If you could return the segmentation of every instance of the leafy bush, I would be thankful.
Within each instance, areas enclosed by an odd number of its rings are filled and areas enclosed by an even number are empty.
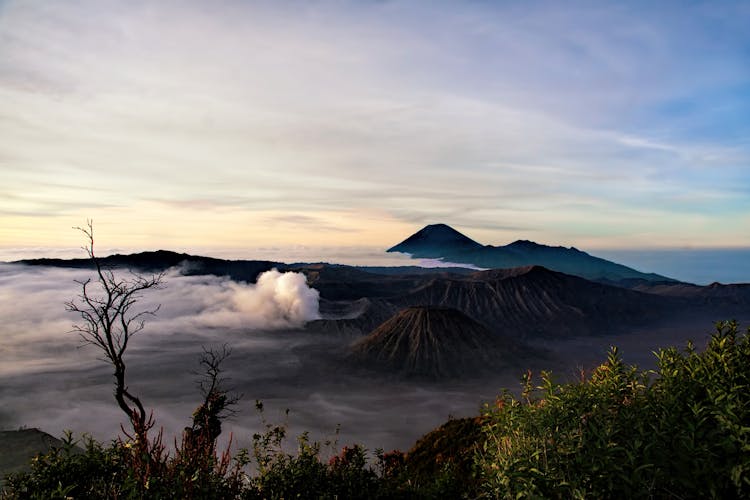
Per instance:
[[[114,440],[107,446],[87,436],[81,442],[74,440],[68,432],[61,448],[54,448],[48,453],[39,455],[32,460],[31,472],[10,474],[1,498],[38,499],[60,498],[91,499],[116,498],[237,498],[243,486],[239,463],[231,468],[228,453],[207,459],[194,453],[187,457],[182,446],[172,457],[165,453],[159,436],[145,448],[132,441]],[[144,450],[148,450],[148,456],[143,456]]]
[[[143,447],[132,440],[116,440],[105,446],[89,437],[84,439],[82,452],[77,443],[68,433],[63,447],[35,457],[30,472],[10,475],[2,498],[38,499],[57,498],[93,499],[108,498],[207,498],[278,499],[300,498],[329,499],[410,499],[455,498],[460,490],[455,475],[421,473],[418,480],[413,480],[404,453],[377,451],[372,463],[362,445],[346,446],[326,461],[322,450],[324,446],[336,447],[335,443],[311,441],[306,432],[297,438],[297,450],[293,453],[285,452],[282,446],[287,434],[286,425],[267,424],[264,419],[265,431],[254,435],[252,450],[241,449],[232,460],[227,453],[205,455],[206,447],[196,447],[188,432],[173,454],[166,453],[159,436]],[[254,470],[252,475],[246,473],[251,466]]]
[[[424,493],[430,492],[435,498],[474,498],[478,494],[476,477],[474,471],[474,458],[483,440],[482,427],[484,419],[480,417],[452,419],[419,439],[405,457],[404,470],[410,481],[419,486]]]
[[[216,425],[201,415],[220,415],[204,402],[173,454],[166,453],[159,434],[147,442],[121,438],[105,446],[88,437],[79,444],[68,434],[60,448],[35,458],[30,472],[10,475],[2,498],[242,498],[246,499],[325,498],[370,499],[511,498],[750,498],[750,335],[739,333],[736,322],[719,323],[704,352],[697,352],[691,343],[683,352],[671,347],[657,352],[657,370],[645,372],[625,365],[614,347],[603,364],[576,383],[558,384],[544,371],[536,387],[530,373],[524,374],[519,398],[506,391],[477,418],[452,420],[420,439],[409,453],[376,451],[373,462],[361,446],[345,447],[329,459],[324,459],[323,445],[302,433],[292,454],[282,447],[288,427],[264,422],[264,432],[254,435],[252,450],[240,450],[235,457],[215,451]]]
[[[284,452],[282,444],[286,436],[286,425],[272,425],[263,420],[265,432],[253,436],[253,458],[257,468],[257,474],[249,480],[249,486],[243,493],[243,498],[256,499],[312,498],[317,499],[427,499],[450,498],[454,495],[446,495],[454,483],[447,481],[439,475],[420,481],[414,481],[404,454],[395,450],[388,453],[376,449],[374,465],[369,465],[367,450],[360,445],[345,446],[327,461],[323,458],[322,445],[336,447],[336,443],[311,441],[307,433],[298,436],[296,454]],[[256,406],[262,417],[263,405],[256,401]]]
[[[115,497],[121,491],[127,475],[122,466],[121,450],[114,447],[106,448],[87,435],[81,444],[68,432],[63,439],[63,447],[53,448],[47,453],[38,455],[32,459],[31,472],[10,474],[6,480],[6,488],[3,492],[3,498],[27,498],[31,499],[72,497],[86,499],[104,496]],[[70,478],[88,477],[92,479],[84,485]],[[83,445],[82,453],[79,445]]]
[[[557,498],[741,498],[750,496],[750,343],[747,335],[738,334],[737,322],[718,323],[705,352],[698,353],[690,343],[683,353],[674,348],[659,350],[657,370],[643,373],[623,363],[616,348],[612,348],[607,361],[578,383],[557,384],[543,371],[540,386],[532,387],[531,374],[525,375],[520,400],[506,392],[498,398],[494,407],[486,407],[485,442],[477,458],[483,492],[487,497],[514,498],[521,496]]]

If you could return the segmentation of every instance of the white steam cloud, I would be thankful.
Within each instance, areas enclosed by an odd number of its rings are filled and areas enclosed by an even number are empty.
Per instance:
[[[147,319],[146,329],[139,337],[137,344],[147,349],[160,345],[167,338],[173,341],[182,338],[215,336],[218,329],[226,341],[252,341],[251,332],[299,329],[308,321],[319,318],[319,292],[307,286],[305,275],[298,273],[273,270],[262,273],[255,284],[239,283],[226,278],[209,275],[184,276],[174,269],[166,275],[165,288],[148,292],[139,299],[138,311],[160,307],[156,316]],[[93,271],[0,264],[0,375],[23,370],[52,369],[67,365],[64,352],[78,357],[77,348],[81,341],[75,334],[66,334],[80,318],[65,311],[63,303],[80,294],[80,286],[75,282],[90,278]]]
[[[492,401],[501,387],[516,388],[518,372],[515,368],[483,381],[470,380],[431,384],[374,377],[340,366],[340,358],[353,338],[337,334],[315,333],[298,328],[305,322],[318,317],[318,292],[308,287],[303,274],[269,271],[260,275],[256,284],[237,283],[223,277],[205,275],[183,276],[174,268],[166,277],[166,288],[147,292],[138,301],[139,311],[162,305],[157,316],[148,319],[145,330],[130,342],[126,356],[129,388],[139,395],[167,436],[179,436],[201,398],[193,383],[202,348],[228,344],[233,353],[223,367],[231,389],[246,396],[240,402],[238,417],[225,423],[223,437],[233,434],[238,446],[250,446],[250,436],[264,429],[254,412],[253,400],[263,400],[270,422],[285,420],[285,409],[290,409],[291,435],[308,430],[316,438],[330,438],[340,424],[339,443],[361,443],[371,450],[379,447],[408,449],[421,434],[453,417],[475,415],[482,401]],[[63,303],[81,292],[75,281],[92,277],[93,271],[0,264],[0,430],[35,426],[60,437],[64,429],[89,433],[102,440],[115,437],[124,418],[112,396],[112,368],[92,345],[82,348],[78,336],[68,331],[79,318],[65,311]],[[642,366],[654,357],[649,353],[660,345],[680,345],[688,332],[705,332],[703,325],[694,321],[689,325],[675,325],[662,331],[645,330],[625,336],[573,339],[565,344],[547,344],[563,360],[557,365],[546,359],[534,369],[551,369],[560,374],[573,373],[572,367],[598,362],[611,345],[620,345],[629,356],[640,351],[643,357],[628,358]]]
[[[320,318],[319,309],[319,291],[308,287],[304,274],[292,272],[282,273],[275,269],[259,274],[256,284],[242,284],[227,279],[207,277],[203,276],[199,278],[204,284],[198,285],[200,293],[206,293],[206,298],[197,314],[185,312],[183,318],[200,326],[276,330],[302,327],[306,322]],[[195,290],[191,294],[195,300]]]
[[[308,287],[303,274],[271,271],[261,274],[256,284],[236,283],[227,278],[207,275],[184,276],[175,268],[166,275],[165,288],[144,293],[137,305],[139,311],[162,305],[156,316],[147,318],[146,329],[129,343],[127,355],[129,386],[153,412],[166,436],[178,436],[201,398],[193,383],[202,347],[230,346],[232,354],[223,367],[232,389],[246,396],[240,403],[238,418],[226,422],[225,437],[233,432],[238,446],[250,446],[249,437],[263,429],[254,411],[253,400],[263,400],[270,420],[283,419],[285,408],[291,410],[292,433],[310,430],[315,437],[329,438],[340,423],[340,443],[360,442],[369,448],[406,448],[423,433],[449,417],[474,414],[481,400],[493,397],[492,384],[470,384],[464,389],[425,388],[410,382],[374,383],[370,377],[348,372],[344,378],[337,361],[352,339],[302,330],[298,327],[318,316],[318,292]],[[81,347],[80,338],[69,330],[80,318],[64,310],[64,302],[81,293],[76,281],[93,277],[90,270],[0,264],[0,430],[36,426],[59,437],[65,429],[90,433],[99,439],[115,438],[124,419],[112,396],[112,370],[94,346]],[[517,373],[511,373],[508,384],[515,383]]]

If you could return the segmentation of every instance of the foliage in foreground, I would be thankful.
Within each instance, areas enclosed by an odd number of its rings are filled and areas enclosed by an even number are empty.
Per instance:
[[[39,455],[32,460],[31,472],[8,475],[2,498],[43,499],[54,498],[69,499],[137,498],[234,498],[239,495],[243,487],[239,464],[226,454],[218,456],[214,453],[209,456],[196,452],[184,439],[177,451],[172,456],[166,453],[160,437],[156,437],[148,446],[142,446],[131,440],[126,441],[118,439],[106,446],[87,436],[80,441],[74,440],[69,432],[63,440],[63,446]]]
[[[284,450],[287,429],[286,425],[271,425],[263,419],[264,433],[254,434],[252,449],[242,449],[232,459],[228,453],[218,454],[213,446],[196,447],[188,431],[174,453],[167,454],[159,436],[144,446],[133,440],[115,440],[106,446],[87,436],[80,442],[66,434],[63,447],[33,458],[30,472],[10,474],[1,498],[42,499],[54,498],[67,499],[133,498],[278,499],[303,498],[328,499],[427,499],[452,498],[459,494],[453,475],[439,474],[421,481],[412,481],[405,455],[397,451],[386,453],[376,451],[374,463],[368,460],[367,450],[358,445],[342,448],[338,454],[326,459],[322,450],[323,444],[310,440],[306,433],[298,437],[296,451],[291,453]],[[254,474],[248,474],[248,468],[254,468]],[[262,404],[256,402],[258,408],[262,413]]]
[[[4,498],[271,498],[474,498],[749,498],[750,490],[750,336],[738,333],[736,322],[720,323],[704,352],[697,352],[690,343],[683,352],[671,347],[657,352],[658,369],[644,373],[624,364],[614,347],[605,363],[577,383],[557,384],[544,372],[539,386],[533,387],[531,374],[525,375],[520,398],[505,392],[477,418],[452,420],[421,439],[408,454],[377,452],[373,463],[368,462],[365,450],[360,446],[346,447],[326,461],[320,444],[300,435],[296,452],[288,453],[282,447],[287,427],[265,424],[264,432],[254,436],[252,450],[242,450],[233,458],[216,452],[214,443],[196,443],[189,433],[173,454],[166,453],[159,437],[145,445],[129,440],[118,440],[106,446],[85,438],[83,453],[73,452],[74,441],[68,436],[63,448],[35,458],[31,472],[9,476]]]
[[[720,322],[705,351],[698,353],[690,343],[683,353],[673,348],[659,350],[657,370],[645,373],[624,364],[613,347],[606,362],[594,370],[589,378],[573,384],[555,384],[548,373],[542,373],[540,386],[532,387],[530,374],[525,377],[521,399],[506,393],[499,397],[494,408],[486,407],[485,440],[482,453],[477,457],[482,492],[488,497],[605,498],[750,498],[750,342],[747,334],[739,334],[736,322]]]

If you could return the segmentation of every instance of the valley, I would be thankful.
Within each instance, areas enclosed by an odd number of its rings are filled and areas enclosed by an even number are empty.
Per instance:
[[[476,414],[483,401],[490,401],[504,388],[516,391],[521,372],[551,370],[559,380],[572,380],[602,361],[611,345],[618,345],[626,361],[647,368],[654,365],[653,350],[668,345],[682,346],[690,338],[700,346],[712,331],[713,321],[732,318],[750,321],[750,284],[697,286],[662,277],[657,280],[629,277],[616,281],[606,278],[594,281],[537,265],[482,271],[464,268],[377,267],[217,259],[160,251],[102,258],[105,265],[144,273],[170,271],[171,296],[161,296],[163,311],[174,319],[155,317],[149,333],[138,338],[129,351],[132,382],[154,408],[167,433],[178,433],[195,405],[194,387],[179,381],[189,378],[201,346],[226,343],[234,350],[225,370],[237,391],[245,395],[240,417],[226,424],[242,446],[259,424],[250,403],[257,399],[264,401],[269,419],[282,419],[287,407],[292,431],[311,431],[316,437],[332,436],[338,423],[342,442],[362,442],[366,447],[408,448],[418,436],[449,418]],[[100,438],[110,438],[120,416],[110,400],[108,366],[95,361],[92,351],[75,349],[75,338],[51,330],[42,347],[61,353],[54,365],[38,362],[16,371],[6,367],[3,400],[8,403],[0,418],[1,427],[36,426],[55,434],[66,428],[85,430]],[[210,294],[215,282],[223,287],[252,289],[259,275],[276,267],[279,271],[303,273],[309,286],[318,293],[318,318],[305,321],[304,326],[271,330],[249,324],[241,312],[227,325],[180,319],[176,311],[198,308],[196,319],[203,317],[193,287],[200,283]],[[71,278],[87,273],[88,260],[42,260],[16,262],[18,269]],[[41,413],[26,396],[31,390],[50,405]],[[40,345],[20,347],[17,356],[33,357]],[[76,401],[76,410],[69,409],[66,401]]]

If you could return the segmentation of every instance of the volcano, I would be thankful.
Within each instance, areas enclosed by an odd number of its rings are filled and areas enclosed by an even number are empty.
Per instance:
[[[552,270],[599,282],[618,285],[626,283],[630,286],[640,283],[675,283],[673,279],[651,273],[644,273],[620,264],[596,257],[573,247],[549,246],[526,240],[519,240],[504,246],[482,245],[445,224],[436,224],[427,226],[400,243],[387,250],[389,252],[399,252],[408,254],[415,258],[433,258],[459,264],[466,264],[487,269],[510,268],[540,265]]]
[[[446,224],[435,224],[433,225],[428,225],[399,244],[387,250],[387,252],[397,252],[410,254],[414,257],[422,257],[429,258],[442,257],[445,252],[469,252],[481,249],[482,245],[464,235]]]
[[[591,281],[538,266],[527,266],[518,268],[484,271],[465,277],[434,279],[404,295],[389,299],[395,306],[436,306],[457,309],[497,333],[522,340],[541,337],[556,338],[592,335],[614,331],[657,320],[681,303],[678,298],[660,297]]]
[[[464,376],[508,366],[520,348],[520,344],[512,339],[492,332],[482,325],[456,309],[430,306],[416,306],[403,309],[352,346],[352,357],[373,367],[404,375],[437,379]]]

